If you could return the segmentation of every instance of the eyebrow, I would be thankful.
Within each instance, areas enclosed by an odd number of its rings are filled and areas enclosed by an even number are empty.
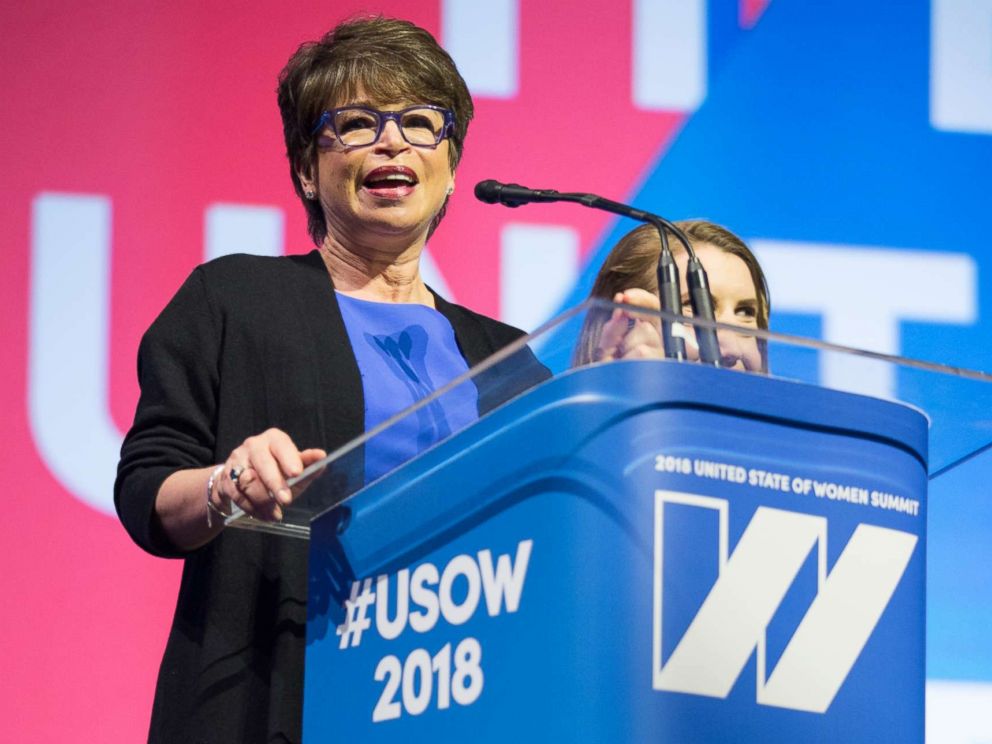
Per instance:
[[[358,99],[331,108],[361,107],[376,110],[383,110],[381,106],[398,106],[398,110],[402,110],[408,108],[415,107],[423,104],[411,103],[407,101],[395,102],[377,102],[367,99]]]

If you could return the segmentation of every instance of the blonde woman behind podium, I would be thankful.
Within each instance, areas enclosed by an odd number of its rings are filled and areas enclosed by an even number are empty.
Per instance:
[[[770,298],[763,272],[755,256],[740,238],[722,226],[703,220],[688,220],[675,223],[687,236],[708,274],[716,322],[768,330],[770,311]],[[656,270],[660,249],[660,238],[654,225],[642,225],[624,236],[611,251],[597,275],[590,297],[659,311]],[[577,364],[624,359],[664,358],[661,336],[656,324],[644,316],[617,308],[607,317],[594,311],[587,321],[576,357]],[[732,369],[767,372],[767,345],[764,339],[720,329],[718,333],[721,366]],[[691,315],[686,276],[687,254],[681,244],[670,231],[667,238],[680,273],[683,314]],[[698,361],[698,350],[690,329],[686,345],[689,359]]]

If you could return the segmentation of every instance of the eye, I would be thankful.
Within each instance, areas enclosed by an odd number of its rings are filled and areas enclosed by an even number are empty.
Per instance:
[[[433,131],[434,127],[433,122],[427,117],[421,114],[409,114],[403,118],[403,126],[409,128],[418,128],[427,129]]]
[[[443,118],[440,113],[430,109],[420,109],[407,112],[402,118],[402,128],[407,131],[414,130],[430,134],[432,138],[436,136],[443,126]]]
[[[735,311],[736,318],[737,317],[744,320],[755,321],[757,317],[757,309],[756,305],[748,303],[749,304],[738,305]]]
[[[352,110],[339,112],[335,122],[336,128],[339,134],[345,134],[351,132],[365,130],[375,130],[377,126],[376,118],[368,112]]]

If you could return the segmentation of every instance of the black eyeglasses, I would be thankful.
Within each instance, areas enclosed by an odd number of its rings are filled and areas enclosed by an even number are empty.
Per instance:
[[[323,112],[310,134],[315,134],[328,127],[343,145],[350,147],[360,147],[372,145],[378,141],[387,122],[391,120],[395,122],[405,141],[411,145],[419,147],[436,147],[443,139],[451,134],[455,124],[455,117],[451,110],[431,105],[417,105],[398,111],[382,111],[362,106],[346,106]]]

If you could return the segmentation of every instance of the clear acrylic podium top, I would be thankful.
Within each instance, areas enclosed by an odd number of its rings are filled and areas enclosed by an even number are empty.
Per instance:
[[[469,421],[537,385],[552,375],[561,375],[588,364],[692,364],[697,362],[667,360],[597,361],[597,337],[617,308],[657,329],[666,320],[692,344],[693,326],[738,334],[742,341],[753,339],[766,348],[767,372],[723,371],[724,375],[757,374],[904,403],[925,412],[930,423],[928,472],[931,482],[960,468],[984,464],[992,447],[992,374],[954,367],[935,362],[909,359],[835,345],[811,339],[669,315],[595,299],[580,304],[515,342],[411,407],[330,454],[290,482],[296,496],[279,523],[253,519],[237,512],[227,520],[229,526],[308,539],[311,519],[344,502],[366,485],[365,449],[379,437],[417,437],[427,427],[434,427],[424,439],[434,441],[438,407],[444,397],[446,420],[457,418]],[[452,405],[473,407],[467,416],[451,417]],[[404,461],[393,464],[393,471],[422,453],[416,452]],[[478,397],[463,395],[466,385],[478,391]],[[458,434],[458,426],[450,426],[445,439]]]

